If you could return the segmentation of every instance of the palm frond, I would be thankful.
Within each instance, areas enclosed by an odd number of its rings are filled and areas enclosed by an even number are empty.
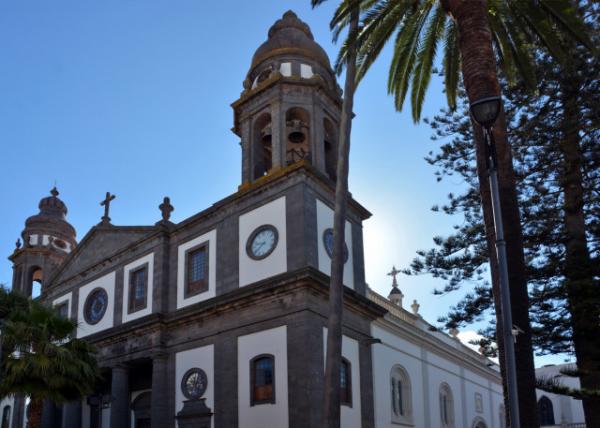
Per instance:
[[[453,112],[456,108],[456,102],[460,77],[460,56],[457,43],[458,41],[457,26],[453,20],[448,20],[446,28],[444,52],[444,71],[445,87],[448,105]]]
[[[433,64],[437,51],[437,47],[444,29],[447,16],[442,6],[438,3],[433,13],[428,20],[427,27],[419,43],[419,48],[416,57],[416,64],[411,85],[412,87],[411,99],[413,120],[415,123],[419,122],[426,92],[431,78]]]
[[[577,11],[573,3],[568,0],[545,0],[537,2],[561,27],[573,37],[597,55],[598,53],[598,48],[589,37],[587,28],[582,20],[577,15]]]

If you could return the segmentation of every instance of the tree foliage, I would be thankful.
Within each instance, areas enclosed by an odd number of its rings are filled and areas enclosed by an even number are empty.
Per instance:
[[[24,394],[35,400],[50,399],[56,402],[65,402],[80,398],[92,392],[98,376],[98,370],[93,348],[87,342],[75,338],[76,325],[74,321],[60,317],[54,309],[43,304],[38,300],[31,300],[15,292],[11,292],[0,287],[0,315],[2,347],[0,390],[0,397],[18,393]]]

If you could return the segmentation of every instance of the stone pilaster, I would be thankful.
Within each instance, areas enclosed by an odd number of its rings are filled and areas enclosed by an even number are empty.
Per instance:
[[[151,428],[163,428],[169,426],[169,398],[168,394],[171,390],[168,385],[168,375],[167,371],[168,367],[168,355],[158,355],[153,358],[152,383]]]
[[[272,137],[271,141],[272,147],[272,169],[276,170],[282,167],[286,166],[286,148],[285,125],[285,113],[281,102],[273,102],[271,106],[271,123]]]
[[[25,407],[25,399],[23,395],[19,394],[15,396],[13,409],[12,420],[12,427],[22,427],[24,423]]]
[[[110,428],[129,428],[130,424],[130,404],[129,381],[129,371],[127,367],[121,366],[117,366],[112,369],[111,397],[112,399],[110,413]]]

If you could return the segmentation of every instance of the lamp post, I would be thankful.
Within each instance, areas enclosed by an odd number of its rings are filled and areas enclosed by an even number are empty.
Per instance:
[[[508,269],[501,208],[498,183],[497,160],[496,150],[492,127],[498,116],[501,108],[501,100],[500,96],[481,98],[470,105],[471,116],[483,129],[487,168],[489,177],[495,234],[495,243],[499,272],[502,322],[506,379],[508,392],[510,425],[511,428],[519,428],[519,414],[516,367],[515,353],[512,318],[508,277]]]

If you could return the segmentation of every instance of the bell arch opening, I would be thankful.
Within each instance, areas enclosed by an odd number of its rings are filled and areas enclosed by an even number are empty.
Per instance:
[[[310,149],[310,116],[308,112],[302,108],[298,107],[293,107],[286,111],[286,163],[289,165],[304,160],[310,161],[311,154]]]
[[[41,295],[42,288],[43,274],[43,270],[38,266],[34,266],[30,268],[29,274],[29,278],[27,288],[27,293],[30,297],[35,299]]]
[[[272,167],[272,138],[271,115],[268,113],[263,113],[256,119],[254,123],[252,144],[253,160],[253,179],[257,179],[267,174]]]

